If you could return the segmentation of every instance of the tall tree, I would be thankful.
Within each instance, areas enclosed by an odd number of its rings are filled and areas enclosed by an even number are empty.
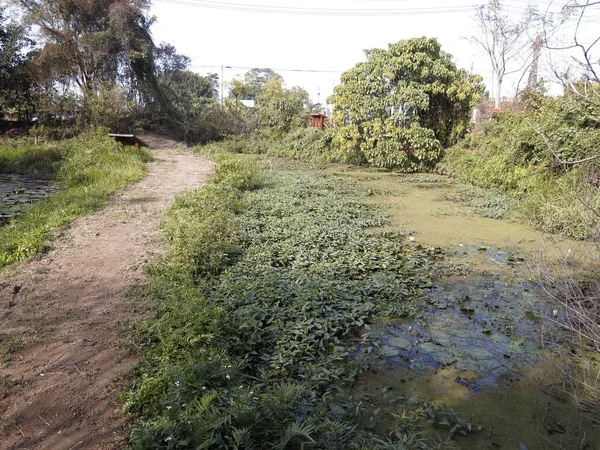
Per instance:
[[[530,44],[527,34],[529,27],[532,23],[534,16],[532,11],[527,12],[521,21],[514,23],[504,11],[500,0],[489,0],[488,3],[477,8],[475,18],[480,31],[480,36],[474,36],[470,39],[482,48],[488,56],[491,64],[493,79],[495,83],[494,99],[496,108],[500,108],[500,101],[504,77],[508,74],[522,71],[531,58]],[[513,62],[517,62],[516,68],[512,66]]]
[[[600,41],[600,33],[598,33],[598,27],[590,29],[586,32],[581,31],[585,28],[585,23],[592,23],[600,10],[600,0],[569,0],[562,5],[560,14],[543,16],[543,25],[544,41],[545,48],[554,53],[566,52],[570,55],[568,68],[560,67],[553,67],[554,76],[568,90],[581,97],[586,97],[590,95],[600,96],[600,58],[598,58],[598,45]],[[572,24],[572,34],[570,43],[565,43],[564,35],[560,34],[560,40],[557,44],[554,38],[557,32],[565,28],[567,24]]]
[[[186,55],[179,54],[174,46],[170,44],[162,42],[160,45],[154,48],[154,59],[158,76],[162,75],[168,72],[181,71],[187,70],[192,60]]]
[[[211,74],[207,76],[203,76],[187,70],[170,70],[160,75],[159,81],[174,107],[179,111],[182,117],[188,116],[189,117],[201,111],[206,105],[217,102],[218,97],[218,89],[217,91],[218,78],[218,74]]]
[[[337,86],[329,102],[334,104],[333,123],[336,128],[334,144],[350,157],[355,157],[358,162],[367,162],[373,165],[407,171],[414,171],[433,165],[441,156],[443,147],[451,145],[468,130],[472,107],[484,89],[480,77],[468,74],[464,69],[458,69],[452,61],[451,55],[443,52],[437,40],[423,37],[390,44],[387,50],[375,49],[366,51],[367,60],[342,74],[342,83]]]
[[[34,54],[33,41],[27,37],[27,30],[23,25],[8,21],[4,8],[0,8],[0,118],[9,111],[14,111],[20,120],[21,116],[28,118],[31,105],[31,96],[32,80],[29,62]]]
[[[289,132],[293,128],[298,127],[307,126],[309,110],[307,108],[309,105],[309,96],[307,91],[299,87],[295,86],[290,89],[285,88],[282,78],[278,74],[267,80],[260,88],[256,102],[256,106],[258,114],[259,125],[285,132]]]
[[[252,68],[244,76],[244,83],[247,87],[246,99],[256,100],[260,93],[262,86],[266,84],[269,81],[275,78],[281,83],[283,82],[282,77],[269,68]]]
[[[13,0],[24,11],[26,20],[38,27],[43,41],[43,47],[35,63],[42,81],[57,81],[79,87],[85,106],[89,97],[96,94],[106,82],[121,82],[136,90],[147,103],[157,103],[162,109],[168,109],[167,99],[161,92],[156,77],[153,56],[154,46],[149,29],[152,21],[147,15],[149,0]]]

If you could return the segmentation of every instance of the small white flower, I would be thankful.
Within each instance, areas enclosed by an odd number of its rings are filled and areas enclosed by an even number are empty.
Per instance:
[[[167,442],[172,440],[172,437],[170,436],[166,438],[165,439],[166,443]]]
[[[411,235],[408,239],[410,240],[408,241],[414,242],[416,239],[412,236]]]
[[[166,409],[168,410],[172,409],[172,406],[167,406]]]
[[[227,380],[230,380],[231,378],[229,374],[227,374],[226,377]]]
[[[175,381],[175,385],[178,386],[180,386],[180,381]]]
[[[202,387],[202,390],[206,390],[206,387]]]

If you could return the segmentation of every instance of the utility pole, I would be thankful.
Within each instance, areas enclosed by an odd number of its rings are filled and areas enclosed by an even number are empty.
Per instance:
[[[538,34],[533,44],[533,59],[531,69],[528,80],[527,87],[534,90],[537,85],[538,79],[538,61],[541,54],[542,44],[543,39],[541,34]]]
[[[223,109],[224,103],[223,94],[224,96],[224,66],[222,63],[221,68],[221,88],[220,105],[221,109]]]

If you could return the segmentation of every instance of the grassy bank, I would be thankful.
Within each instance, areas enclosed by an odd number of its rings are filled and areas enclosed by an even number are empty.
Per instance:
[[[217,172],[208,187],[180,196],[162,220],[163,233],[172,246],[168,263],[149,268],[150,284],[141,292],[157,313],[133,327],[129,336],[143,352],[131,389],[124,397],[124,408],[135,420],[130,442],[134,449],[207,448],[260,448],[264,449],[303,448],[415,448],[423,444],[414,421],[400,417],[393,429],[374,435],[371,430],[375,425],[374,412],[350,399],[331,399],[353,380],[360,366],[351,362],[354,349],[379,315],[398,316],[412,314],[421,295],[421,286],[429,286],[435,250],[406,245],[402,233],[377,231],[387,220],[361,201],[359,192],[333,182],[315,170],[266,171],[256,162],[239,160],[229,155],[219,155]]]
[[[96,134],[90,134],[66,141],[35,146],[25,140],[0,145],[0,173],[18,173],[24,175],[54,179],[60,190],[48,199],[31,205],[26,212],[12,220],[9,224],[0,228],[0,270],[9,265],[21,260],[38,255],[46,249],[52,237],[58,233],[60,227],[68,224],[78,217],[84,216],[104,205],[109,198],[128,184],[142,178],[145,174],[144,162],[149,161],[152,156],[145,150],[125,148],[100,132]]]

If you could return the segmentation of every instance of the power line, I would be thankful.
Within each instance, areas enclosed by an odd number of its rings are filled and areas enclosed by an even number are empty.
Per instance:
[[[278,72],[290,72],[313,73],[329,73],[340,74],[346,71],[344,70],[330,70],[308,69],[287,69],[269,68],[272,70]],[[251,70],[257,67],[236,66],[232,66],[226,65],[222,67],[226,69],[240,70]],[[209,68],[220,69],[222,65],[195,65],[193,64],[189,67],[198,69],[199,68]]]
[[[450,6],[423,8],[402,8],[386,9],[360,8],[350,9],[314,8],[283,6],[273,6],[253,4],[245,4],[208,0],[156,0],[157,2],[183,5],[203,8],[245,12],[297,15],[352,16],[375,16],[408,15],[445,14],[453,13],[468,12],[473,11],[474,7],[472,5]]]

